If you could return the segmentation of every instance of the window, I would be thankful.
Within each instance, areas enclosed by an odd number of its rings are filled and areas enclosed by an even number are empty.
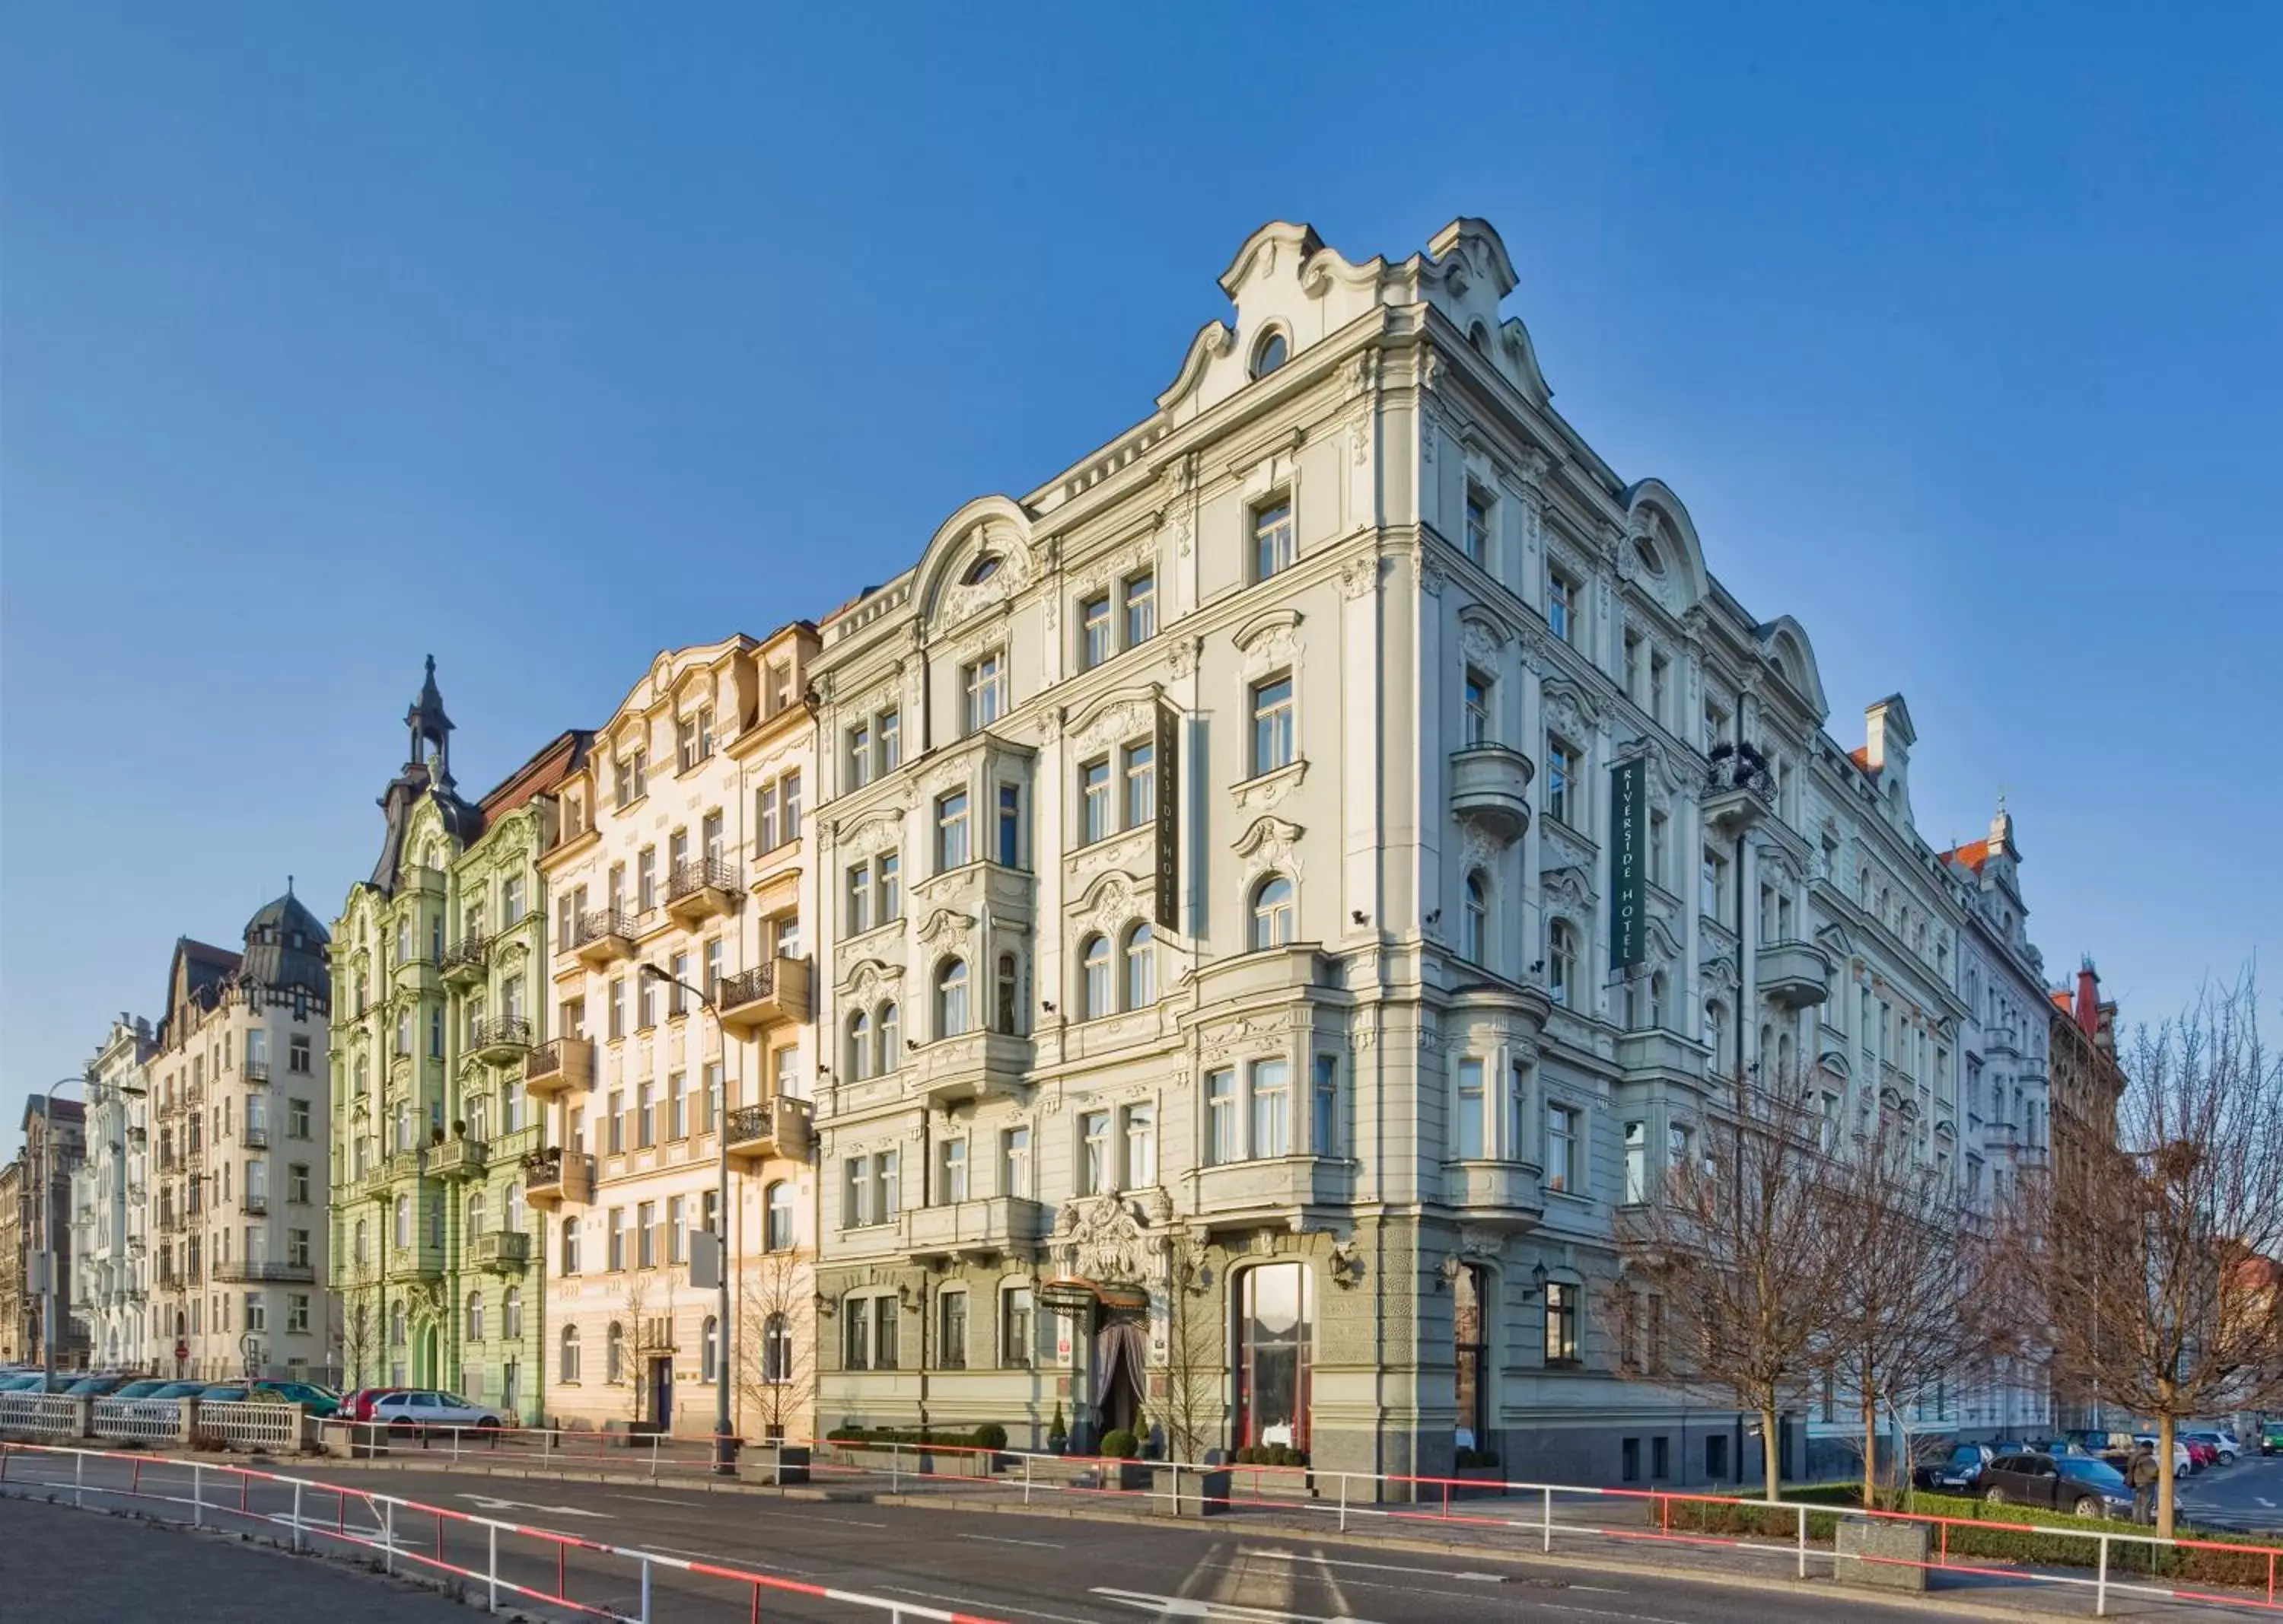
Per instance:
[[[701,1380],[711,1385],[717,1381],[719,1354],[719,1323],[716,1317],[709,1315],[703,1320],[701,1331]]]
[[[873,772],[872,737],[869,722],[860,722],[846,729],[846,760],[850,790],[860,789],[870,783]]]
[[[1111,952],[1107,937],[1095,933],[1087,937],[1080,949],[1081,979],[1079,989],[1079,1019],[1092,1019],[1117,1011],[1111,993]]]
[[[1001,1130],[1001,1196],[1029,1199],[1032,1191],[1032,1171],[1031,1130],[1026,1125]]]
[[[1671,681],[1671,662],[1664,655],[1652,652],[1649,664],[1649,689],[1647,707],[1653,720],[1663,722],[1668,714]]]
[[[722,1109],[722,1090],[723,1073],[721,1061],[716,1060],[705,1063],[702,1075],[704,1086],[697,1108],[696,1131],[701,1134],[710,1133]]]
[[[1631,1120],[1623,1124],[1624,1172],[1624,1202],[1631,1206],[1647,1202],[1648,1192],[1647,1123]]]
[[[1464,674],[1462,683],[1462,737],[1467,747],[1479,747],[1492,741],[1492,679],[1470,667]]]
[[[293,1035],[289,1038],[287,1071],[291,1074],[308,1074],[311,1070],[312,1050],[310,1038],[306,1035]],[[252,1036],[256,1035],[249,1034],[249,1050]]]
[[[1157,622],[1154,572],[1144,572],[1129,578],[1124,587],[1125,644],[1130,648],[1144,642],[1155,636]]]
[[[1125,1160],[1121,1187],[1127,1190],[1145,1190],[1157,1184],[1157,1144],[1154,1106],[1145,1105],[1127,1106],[1124,1112]]]
[[[666,1136],[671,1140],[681,1140],[688,1136],[687,1082],[685,1074],[676,1071],[669,1074],[666,1087]]]
[[[1125,824],[1130,830],[1153,822],[1157,816],[1156,765],[1153,744],[1146,741],[1128,746],[1125,752],[1126,802]]]
[[[1663,886],[1671,884],[1671,824],[1669,816],[1661,810],[1651,810],[1648,823],[1648,878],[1653,883]]]
[[[1547,750],[1547,766],[1545,800],[1547,814],[1556,821],[1573,827],[1580,826],[1584,810],[1580,801],[1577,777],[1578,763],[1572,747],[1559,739],[1549,738]]]
[[[1289,343],[1282,332],[1271,328],[1257,341],[1250,365],[1250,375],[1254,380],[1265,378],[1285,364],[1289,357]]]
[[[1110,1168],[1110,1112],[1103,1110],[1081,1113],[1079,1121],[1079,1137],[1078,1178],[1078,1194],[1096,1195],[1112,1189]]]
[[[1007,708],[1006,661],[1003,653],[993,651],[966,666],[963,670],[964,709],[962,733],[972,733],[996,722]]]
[[[1578,985],[1578,945],[1576,927],[1567,920],[1556,919],[1548,926],[1548,982],[1550,996],[1555,1004],[1569,1008],[1583,991]]]
[[[1091,843],[1101,839],[1110,833],[1110,768],[1107,758],[1084,763],[1080,769],[1080,843]]]
[[[967,1366],[968,1295],[964,1289],[947,1289],[939,1292],[937,1300],[938,1316],[937,1365],[944,1370],[964,1370]]]
[[[1240,1159],[1235,1073],[1224,1067],[1210,1073],[1206,1080],[1206,1159],[1209,1165],[1222,1165]]]
[[[288,1201],[298,1204],[306,1204],[310,1200],[311,1183],[310,1169],[308,1164],[289,1164],[287,1195]]]
[[[566,1325],[562,1331],[559,1343],[558,1379],[565,1384],[577,1384],[580,1379],[580,1339],[576,1325]]]
[[[892,851],[880,853],[874,860],[875,910],[878,922],[884,925],[900,918],[900,855]]]
[[[1295,562],[1295,537],[1292,507],[1289,497],[1278,496],[1255,509],[1252,515],[1253,558],[1256,580],[1265,580],[1290,566]]]
[[[1126,936],[1124,952],[1125,1007],[1129,1010],[1143,1009],[1156,1001],[1153,930],[1147,923],[1134,925]]]
[[[1292,679],[1288,673],[1255,685],[1251,691],[1252,735],[1252,775],[1257,777],[1288,766],[1295,758],[1294,693]]]
[[[898,1212],[899,1152],[891,1150],[848,1158],[844,1164],[843,1228],[862,1227],[892,1221]]]
[[[936,1036],[942,1039],[962,1035],[970,1030],[969,983],[968,970],[963,959],[949,958],[939,969],[936,980]]]
[[[623,1326],[615,1320],[608,1325],[606,1333],[604,1380],[614,1385],[625,1379],[625,1335]]]
[[[311,1327],[311,1299],[307,1293],[293,1293],[289,1295],[286,1330],[289,1334],[308,1334]]]
[[[1484,1133],[1485,1112],[1484,1061],[1474,1057],[1461,1059],[1458,1066],[1452,1146],[1455,1159],[1480,1159],[1485,1156]]]
[[[483,1300],[479,1291],[471,1291],[466,1300],[466,1339],[472,1344],[485,1341],[485,1316]]]
[[[413,1245],[411,1201],[409,1196],[400,1195],[395,1199],[393,1211],[394,1245],[401,1249],[409,1247]]]
[[[1001,867],[1017,869],[1024,866],[1022,860],[1021,793],[1019,785],[1002,784],[999,786],[997,827],[997,861]]]
[[[1002,562],[998,555],[985,554],[979,557],[969,568],[962,579],[964,584],[973,585],[984,583],[996,574]]]
[[[655,1143],[655,1083],[646,1080],[637,1084],[635,1114],[636,1146],[639,1150],[651,1148]]]
[[[901,1063],[899,1005],[890,999],[880,1005],[876,1023],[877,1047],[875,1072],[884,1074],[896,1070]]]
[[[1110,597],[1105,592],[1086,599],[1079,605],[1079,659],[1081,669],[1090,668],[1104,662],[1113,652],[1111,638],[1111,607]]]
[[[859,1009],[852,1013],[848,1020],[846,1068],[849,1081],[862,1081],[870,1075],[873,1055],[872,1038],[869,1018],[865,1011]]]
[[[938,1148],[938,1186],[936,1197],[938,1204],[960,1204],[969,1199],[968,1144],[964,1137],[951,1137],[939,1142]]]
[[[626,985],[623,978],[612,980],[609,985],[608,993],[606,1034],[611,1040],[622,1039],[626,1035]]]
[[[1578,1340],[1581,1289],[1568,1283],[1549,1282],[1546,1287],[1545,1357],[1548,1365],[1572,1365],[1578,1362]]]
[[[1575,1108],[1562,1105],[1548,1105],[1546,1113],[1546,1178],[1547,1190],[1582,1195],[1578,1152],[1578,1113]]]
[[[565,1276],[577,1276],[580,1271],[580,1226],[577,1218],[566,1218],[562,1221],[560,1231],[560,1272]]]
[[[1307,1265],[1294,1262],[1265,1264],[1246,1270],[1241,1277],[1235,1393],[1235,1440],[1241,1448],[1279,1443],[1303,1449],[1309,1446],[1313,1327],[1312,1277]]]
[[[1469,873],[1465,879],[1460,949],[1462,958],[1476,964],[1486,964],[1489,910],[1489,887],[1484,873],[1478,870]]]
[[[874,730],[877,773],[884,774],[895,769],[900,761],[900,714],[893,707],[880,712],[876,720]]]
[[[1003,1035],[1018,1035],[1020,1027],[1019,977],[1017,961],[1014,954],[1007,953],[1000,956],[997,965],[995,988],[997,1030]]]
[[[784,774],[779,781],[782,840],[789,843],[800,838],[802,819],[801,779],[799,771],[791,771]]]
[[[646,1269],[656,1267],[659,1261],[657,1242],[656,1202],[639,1203],[636,1211],[636,1253],[638,1268]]]
[[[1285,946],[1294,940],[1296,933],[1296,910],[1292,882],[1280,875],[1270,875],[1262,880],[1253,894],[1251,945],[1255,950]]]
[[[791,1250],[795,1243],[795,1193],[791,1182],[780,1180],[769,1183],[764,1197],[765,1214],[764,1245],[767,1251],[777,1252]]]
[[[1291,1153],[1290,1068],[1287,1061],[1265,1059],[1252,1063],[1251,1069],[1251,1155],[1255,1159],[1286,1156]]]
[[[999,1361],[1002,1369],[1027,1369],[1032,1365],[1034,1343],[1035,1310],[1032,1288],[1027,1285],[1007,1285],[1000,1292],[1000,1314]]]
[[[1470,560],[1478,566],[1488,567],[1492,522],[1490,499],[1479,488],[1469,487],[1466,499],[1464,550]]]
[[[625,1224],[625,1213],[622,1207],[614,1207],[608,1210],[606,1229],[607,1246],[607,1269],[612,1272],[623,1271],[627,1265]]]
[[[1526,1156],[1527,1127],[1529,1106],[1529,1074],[1525,1065],[1517,1061],[1510,1067],[1506,1115],[1504,1156],[1509,1159],[1523,1159]]]
[[[792,1381],[794,1370],[794,1347],[789,1317],[781,1311],[768,1315],[764,1324],[762,1379],[767,1385],[783,1385]]]
[[[1578,586],[1570,578],[1557,570],[1548,572],[1547,619],[1550,629],[1555,636],[1565,641],[1575,641],[1573,628]]]
[[[1728,910],[1729,891],[1726,882],[1726,862],[1723,857],[1708,850],[1702,859],[1700,908],[1705,917],[1726,923]]]
[[[312,1261],[312,1244],[311,1232],[306,1229],[292,1229],[288,1231],[286,1261],[297,1268],[308,1268]]]
[[[937,866],[939,872],[963,866],[970,860],[969,832],[969,796],[965,791],[955,791],[939,797],[936,808],[937,828]]]
[[[479,1237],[484,1232],[486,1215],[486,1204],[483,1191],[478,1191],[469,1196],[466,1206],[466,1228],[469,1238]]]
[[[851,935],[861,934],[872,929],[871,909],[871,864],[867,861],[851,866],[847,872],[846,931]]]
[[[522,1301],[519,1287],[510,1286],[504,1292],[502,1318],[502,1334],[504,1339],[513,1340],[520,1338],[522,1331]]]
[[[658,897],[657,888],[658,876],[657,853],[654,847],[644,847],[637,855],[637,910],[646,915],[656,907]]]
[[[681,1196],[669,1197],[666,1205],[666,1262],[671,1265],[681,1265],[686,1260],[688,1227],[686,1198]]]

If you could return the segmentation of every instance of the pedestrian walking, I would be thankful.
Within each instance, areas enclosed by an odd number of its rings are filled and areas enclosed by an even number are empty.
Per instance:
[[[2138,1524],[2149,1525],[2154,1521],[2155,1500],[2161,1479],[2161,1467],[2152,1447],[2145,1442],[2138,1445],[2128,1464],[2126,1476],[2134,1495],[2133,1520]]]

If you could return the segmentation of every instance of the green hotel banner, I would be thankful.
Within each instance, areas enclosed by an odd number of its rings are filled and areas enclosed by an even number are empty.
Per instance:
[[[1641,964],[1646,956],[1643,884],[1645,821],[1646,759],[1640,757],[1611,769],[1611,809],[1610,845],[1611,886],[1610,966],[1620,971]]]

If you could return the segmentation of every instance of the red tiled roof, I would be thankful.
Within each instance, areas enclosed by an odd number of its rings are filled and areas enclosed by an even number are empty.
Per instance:
[[[1876,777],[1876,769],[1870,765],[1868,758],[1868,748],[1866,745],[1850,753],[1850,758],[1858,769],[1869,776]]]
[[[1977,875],[1982,872],[1990,851],[1990,842],[1987,839],[1961,845],[1942,854],[1944,859],[1967,867]]]
[[[2066,1013],[2072,1013],[2072,995],[2068,989],[2052,991],[2049,995],[2056,1008]]]

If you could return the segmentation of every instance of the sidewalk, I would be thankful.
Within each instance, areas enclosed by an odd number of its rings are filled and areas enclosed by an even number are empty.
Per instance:
[[[321,1619],[327,1624],[466,1624],[468,1611],[436,1592],[231,1539],[196,1534],[139,1519],[105,1516],[13,1498],[0,1499],[0,1619],[37,1620],[43,1624],[111,1624],[119,1620],[162,1617],[171,1624],[239,1624],[254,1612],[248,1598],[259,1596],[261,1616]]]

